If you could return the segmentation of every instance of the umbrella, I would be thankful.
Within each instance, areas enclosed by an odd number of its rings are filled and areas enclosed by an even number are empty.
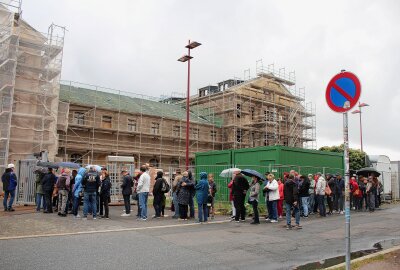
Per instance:
[[[79,164],[72,162],[60,162],[58,163],[59,167],[68,168],[70,168],[77,169],[81,167]]]
[[[250,177],[254,176],[259,178],[260,180],[265,181],[266,181],[266,179],[262,174],[257,171],[250,169],[243,169],[245,170],[241,170],[241,173],[247,176],[251,176]]]
[[[240,169],[236,168],[228,168],[230,169],[226,169],[221,172],[219,176],[222,177],[226,178],[231,177],[233,176],[233,172],[236,171],[240,171]]]
[[[367,168],[363,168],[359,170],[358,170],[356,174],[359,175],[365,176],[367,177],[371,175],[373,175],[377,177],[378,177],[382,174],[375,169],[376,168],[370,167],[365,167]]]
[[[98,165],[87,165],[85,168],[89,170],[91,168],[89,167],[94,167],[97,172],[101,172],[101,169],[102,167]]]
[[[38,165],[36,166],[43,167],[58,169],[59,167],[60,166],[56,163],[52,162],[45,162],[40,161],[36,164]]]

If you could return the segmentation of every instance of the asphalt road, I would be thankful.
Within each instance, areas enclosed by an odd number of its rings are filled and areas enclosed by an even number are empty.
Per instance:
[[[342,214],[327,218],[313,217],[303,222],[304,229],[288,231],[283,227],[284,221],[274,224],[263,224],[256,226],[245,223],[232,223],[206,224],[193,226],[146,228],[138,230],[63,236],[0,240],[0,269],[119,269],[291,269],[295,266],[344,254],[344,218]],[[359,213],[352,215],[352,250],[370,249],[373,244],[382,240],[400,238],[400,206],[396,205],[371,213]]]

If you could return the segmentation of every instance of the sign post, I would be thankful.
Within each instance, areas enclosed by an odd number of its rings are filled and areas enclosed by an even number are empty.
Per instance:
[[[350,178],[349,167],[349,151],[348,128],[348,111],[352,109],[358,102],[361,92],[361,85],[359,80],[355,74],[342,70],[341,72],[333,77],[328,84],[326,91],[326,100],[329,107],[334,111],[343,114],[343,127],[344,153],[345,197],[345,232],[346,262],[346,270],[351,270],[351,249],[350,226],[350,189],[349,182]]]

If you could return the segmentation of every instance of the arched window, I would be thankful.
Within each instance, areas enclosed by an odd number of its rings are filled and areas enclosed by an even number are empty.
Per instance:
[[[81,164],[83,163],[82,159],[82,155],[80,154],[71,154],[71,158],[70,161],[73,162]]]
[[[171,166],[174,167],[179,167],[179,160],[175,159],[174,159],[172,160],[171,161]]]
[[[150,159],[149,163],[151,167],[156,167],[156,169],[159,165],[159,163],[157,159],[153,158],[154,159]]]

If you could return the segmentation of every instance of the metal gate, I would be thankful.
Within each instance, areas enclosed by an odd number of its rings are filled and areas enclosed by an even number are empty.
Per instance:
[[[18,174],[16,201],[19,204],[35,204],[35,193],[36,195],[35,188],[36,188],[35,183],[35,176],[34,171],[36,166],[37,160],[35,159],[29,159],[23,160],[18,161],[17,176]]]
[[[123,201],[122,194],[121,183],[122,185],[122,177],[121,172],[123,169],[127,170],[132,177],[136,176],[135,175],[135,166],[131,159],[131,157],[129,157],[129,159],[122,157],[115,157],[113,160],[109,155],[108,159],[107,168],[112,186],[111,189],[111,201],[114,202],[118,202]]]

